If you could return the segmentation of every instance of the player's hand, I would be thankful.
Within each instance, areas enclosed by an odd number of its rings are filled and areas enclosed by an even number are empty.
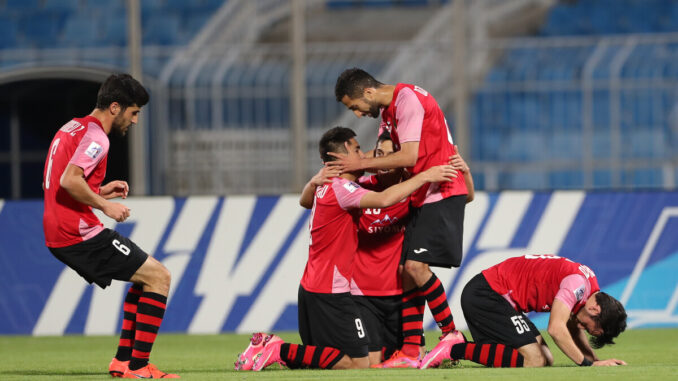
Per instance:
[[[129,191],[129,184],[125,181],[120,180],[116,180],[108,183],[100,188],[100,196],[106,199],[111,199],[117,197],[122,197],[124,200],[127,196]]]
[[[456,154],[449,157],[449,164],[453,166],[455,169],[459,170],[463,173],[465,173],[469,171],[470,170],[468,166],[464,160],[458,152],[459,152],[458,148],[455,144],[455,148],[457,152]]]
[[[361,158],[354,156],[350,156],[344,153],[327,152],[328,155],[335,157],[335,160],[325,163],[328,167],[334,168],[338,170],[342,173],[354,172],[359,170],[364,169],[361,162]],[[348,143],[345,143],[345,146],[348,147]]]
[[[104,214],[118,222],[124,222],[130,215],[130,209],[124,205],[119,203],[109,202],[103,207],[102,212],[103,210]]]
[[[427,182],[440,182],[451,181],[457,177],[457,171],[450,165],[441,165],[437,166],[434,166],[421,173],[424,175]]]
[[[311,178],[310,183],[316,187],[324,185],[326,183],[331,183],[332,181],[331,179],[340,175],[341,171],[335,167],[325,166],[319,170],[318,173]]]
[[[627,365],[626,361],[615,359],[606,359],[608,360],[604,360],[594,361],[592,365],[593,366],[610,366]]]

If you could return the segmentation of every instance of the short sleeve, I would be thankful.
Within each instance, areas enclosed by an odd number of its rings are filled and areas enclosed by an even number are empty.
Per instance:
[[[356,183],[344,179],[340,179],[332,183],[333,189],[340,207],[345,210],[352,209],[356,209],[360,208],[360,201],[365,194],[369,192],[369,191],[361,187]]]
[[[567,275],[561,282],[559,290],[556,295],[555,298],[565,303],[572,310],[579,303],[588,298],[588,294],[591,290],[587,290],[588,282],[584,275],[577,274]]]
[[[425,112],[423,107],[417,96],[411,88],[403,88],[398,94],[395,105],[396,107],[396,113],[395,117],[397,122],[397,128],[400,143],[420,141],[421,137],[421,133]]]
[[[69,163],[77,166],[83,169],[85,176],[89,176],[101,161],[107,154],[109,144],[106,134],[102,131],[97,131],[97,127],[90,126],[80,142],[69,162]]]

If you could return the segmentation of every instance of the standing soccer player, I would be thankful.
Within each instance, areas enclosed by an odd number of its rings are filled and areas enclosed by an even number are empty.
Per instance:
[[[433,167],[408,180],[388,188],[382,192],[367,191],[353,181],[362,175],[362,171],[348,172],[333,178],[331,183],[318,187],[310,183],[305,188],[315,189],[309,228],[310,232],[309,257],[300,283],[298,299],[299,315],[299,331],[304,345],[285,343],[275,335],[269,335],[262,339],[261,333],[253,335],[250,346],[239,358],[235,368],[239,370],[260,370],[275,362],[282,362],[292,369],[301,367],[331,369],[365,368],[369,365],[367,339],[367,333],[350,292],[352,265],[358,244],[357,227],[360,208],[384,208],[397,203],[426,183],[450,181],[456,173],[449,164]],[[324,134],[319,143],[320,155],[325,162],[334,159],[327,152],[342,152],[352,157],[363,157],[353,131],[347,128],[335,127]]]
[[[338,77],[335,88],[336,100],[342,103],[358,117],[369,116],[376,118],[381,117],[379,132],[389,131],[396,147],[395,154],[382,157],[362,158],[333,153],[337,159],[328,164],[347,172],[366,169],[377,170],[382,169],[405,168],[414,175],[433,166],[446,163],[456,152],[445,118],[436,101],[428,92],[417,86],[400,83],[396,85],[383,84],[361,69],[353,68],[345,71]],[[406,273],[414,280],[415,285],[404,285],[404,297],[409,297],[412,308],[403,311],[419,311],[426,302],[443,334],[441,340],[463,342],[463,336],[456,330],[443,285],[429,267],[460,267],[462,259],[462,244],[464,211],[468,190],[463,176],[457,176],[453,181],[426,185],[411,195],[411,218],[406,228],[402,254]],[[416,363],[423,331],[423,313],[403,316],[404,345],[393,357],[384,363],[384,367],[397,367]]]
[[[136,123],[140,110],[148,101],[149,95],[140,83],[127,74],[110,75],[98,90],[96,107],[88,116],[73,119],[60,128],[51,143],[44,169],[44,211],[43,224],[47,247],[56,258],[74,270],[88,282],[105,289],[114,279],[133,283],[125,297],[122,330],[117,353],[109,365],[109,372],[113,377],[134,378],[179,378],[179,376],[162,372],[149,362],[150,353],[165,312],[170,283],[170,273],[162,264],[147,254],[129,239],[110,229],[106,229],[93,212],[94,207],[118,222],[126,221],[131,211],[125,205],[108,200],[118,197],[126,198],[130,187],[125,181],[116,180],[102,186],[105,175],[109,145],[108,134],[112,132],[124,135],[130,127]]]
[[[608,294],[601,292],[594,272],[588,267],[565,258],[551,255],[527,255],[509,259],[485,270],[470,280],[464,288],[461,298],[462,309],[475,342],[460,343],[440,342],[422,361],[421,368],[437,367],[445,359],[468,360],[492,367],[540,367],[553,365],[553,357],[545,341],[535,326],[524,313],[531,312],[550,312],[548,332],[562,352],[579,366],[603,366],[626,365],[624,361],[615,359],[599,360],[593,349],[609,344],[626,328],[626,315],[623,305]],[[592,336],[589,344],[586,333]]]

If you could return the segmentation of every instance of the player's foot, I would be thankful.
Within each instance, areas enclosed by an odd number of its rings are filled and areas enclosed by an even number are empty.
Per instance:
[[[283,363],[280,354],[280,349],[283,342],[281,338],[276,335],[270,335],[267,339],[264,344],[263,350],[255,356],[253,365],[251,370],[255,371],[259,371],[274,363]]]
[[[381,368],[419,368],[420,358],[418,357],[410,356],[406,354],[399,350],[396,350],[390,358],[381,364]]]
[[[459,331],[455,330],[446,334],[440,338],[440,342],[422,359],[420,369],[433,368],[439,367],[443,360],[451,360],[450,352],[453,345],[466,342],[464,335]]]
[[[256,355],[260,353],[263,349],[266,342],[270,340],[271,336],[261,332],[258,332],[253,334],[250,340],[250,343],[246,349],[243,353],[239,354],[238,358],[235,363],[235,370],[251,370],[254,363],[254,359]]]
[[[135,370],[126,369],[124,374],[123,374],[122,378],[134,378],[138,379],[149,378],[180,378],[180,376],[173,374],[166,373],[161,371],[153,364],[149,363],[148,365],[139,369]]]
[[[109,364],[109,374],[113,377],[122,377],[128,367],[129,363],[129,361],[121,361],[114,357]]]

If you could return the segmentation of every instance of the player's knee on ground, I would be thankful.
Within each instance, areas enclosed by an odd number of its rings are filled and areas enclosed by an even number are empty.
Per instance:
[[[370,364],[368,356],[357,358],[352,358],[345,354],[338,362],[331,368],[335,370],[346,369],[363,369],[368,368]]]
[[[542,349],[542,345],[535,343],[524,345],[518,349],[519,353],[524,357],[523,367],[540,367],[549,366],[548,360],[544,353]]]

